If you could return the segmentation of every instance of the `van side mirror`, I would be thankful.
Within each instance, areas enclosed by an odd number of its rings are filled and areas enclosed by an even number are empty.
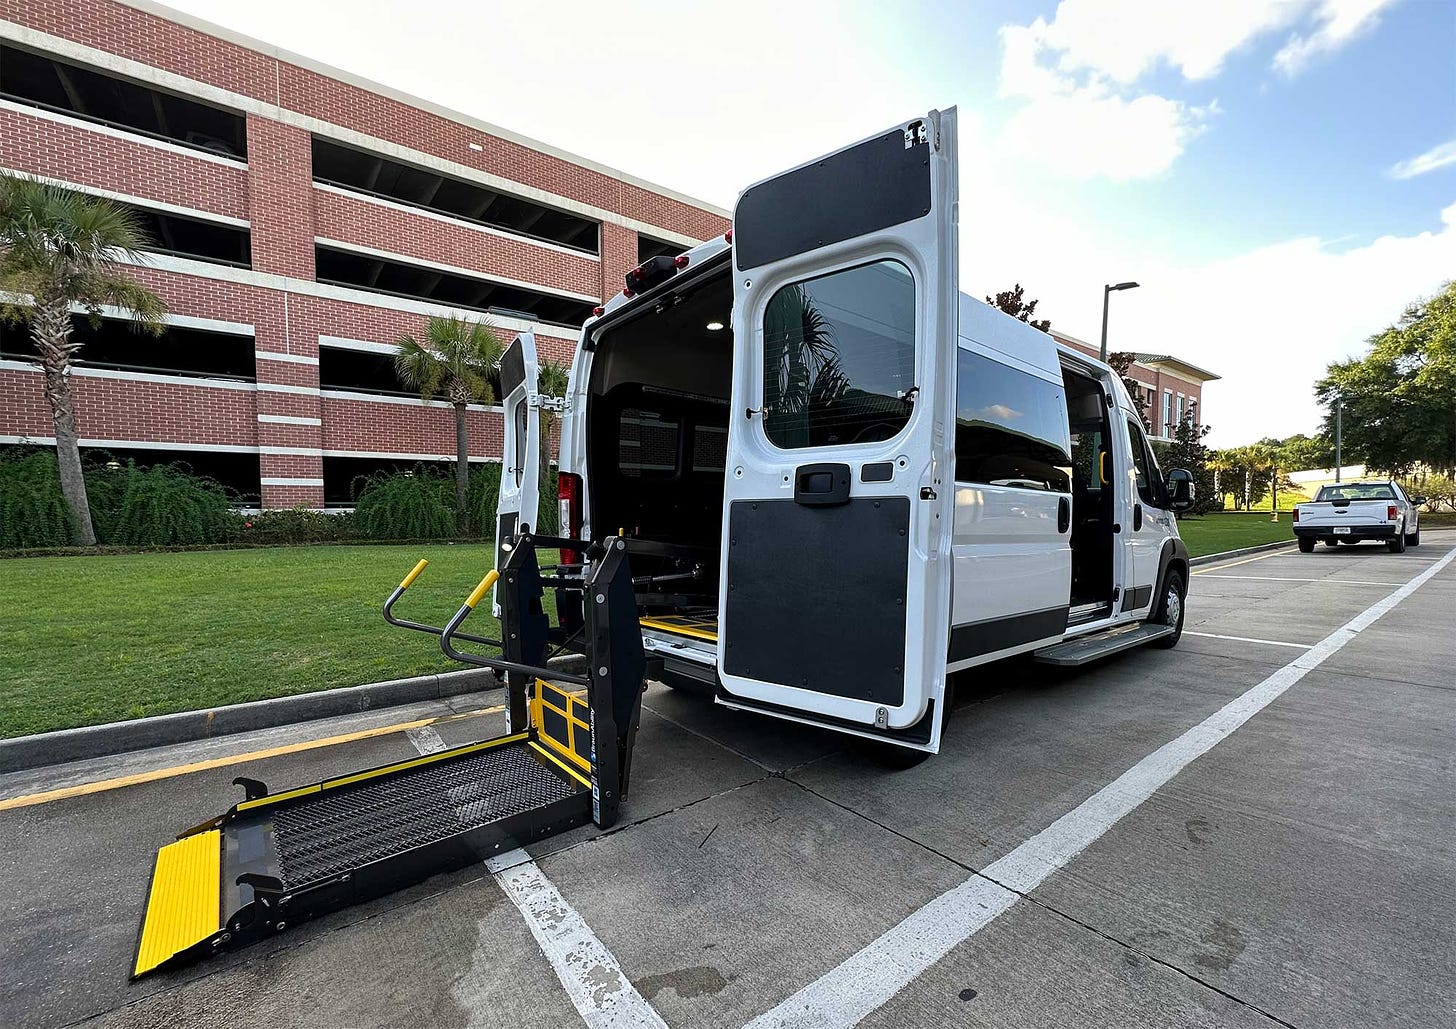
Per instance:
[[[1190,509],[1194,501],[1194,486],[1193,477],[1190,471],[1180,468],[1175,468],[1168,471],[1166,479],[1170,501],[1170,508],[1175,512],[1181,513]]]

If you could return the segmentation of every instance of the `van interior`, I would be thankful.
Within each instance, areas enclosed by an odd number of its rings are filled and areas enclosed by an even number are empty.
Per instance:
[[[1105,616],[1112,602],[1115,512],[1109,414],[1102,385],[1093,378],[1064,366],[1063,375],[1072,448],[1072,579],[1070,624]]]
[[[704,273],[619,326],[611,327],[597,339],[587,411],[589,518],[596,534],[624,531],[628,537],[660,544],[663,556],[633,557],[634,573],[660,579],[638,587],[639,604],[648,609],[710,617],[716,611],[733,347],[731,330],[732,284],[725,261],[720,271]]]

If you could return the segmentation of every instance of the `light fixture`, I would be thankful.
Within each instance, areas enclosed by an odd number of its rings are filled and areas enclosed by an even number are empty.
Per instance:
[[[711,321],[706,324],[706,329],[709,331],[721,331],[726,326],[720,321]]]
[[[474,142],[469,142],[468,146],[472,151],[481,152],[483,151],[483,147],[481,144]]]

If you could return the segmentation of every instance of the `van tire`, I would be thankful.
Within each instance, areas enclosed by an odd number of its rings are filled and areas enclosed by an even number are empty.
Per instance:
[[[1166,574],[1155,614],[1152,620],[1156,624],[1174,625],[1174,633],[1153,641],[1153,646],[1162,649],[1170,649],[1176,646],[1181,637],[1186,610],[1186,589],[1184,577],[1178,569],[1169,569]]]
[[[1314,552],[1315,547],[1315,541],[1313,537],[1302,537],[1297,540],[1299,551],[1306,554]]]
[[[1387,541],[1387,547],[1390,553],[1397,554],[1403,553],[1406,548],[1406,537],[1404,533],[1404,525],[1402,525],[1395,536]]]

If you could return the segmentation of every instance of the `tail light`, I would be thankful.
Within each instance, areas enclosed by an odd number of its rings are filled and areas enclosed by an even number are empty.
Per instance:
[[[1297,505],[1292,512],[1292,521],[1297,523],[1299,520],[1299,509]]]
[[[1387,511],[1387,518],[1392,521],[1396,520],[1398,516],[1398,510],[1396,505],[1389,505]]]
[[[581,477],[575,474],[566,472],[559,472],[558,479],[559,531],[561,535],[574,539],[579,537],[582,525],[581,490]],[[561,549],[560,556],[562,564],[575,564],[581,560],[581,555],[575,550]]]

